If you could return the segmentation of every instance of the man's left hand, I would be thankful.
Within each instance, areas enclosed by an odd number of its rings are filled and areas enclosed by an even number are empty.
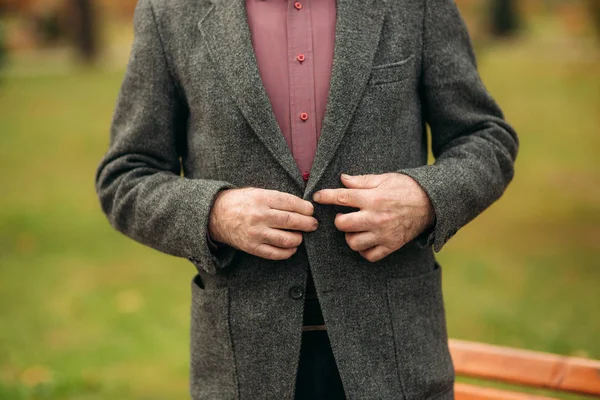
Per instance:
[[[335,224],[338,229],[346,233],[346,241],[350,247],[370,262],[376,262],[397,250],[418,236],[435,223],[435,213],[429,197],[417,182],[407,175],[399,173],[386,173],[379,175],[361,175],[349,176],[342,173],[341,180],[346,188],[320,190],[313,195],[313,201],[322,204],[332,204],[359,208],[359,211],[344,214],[338,213],[335,219]]]

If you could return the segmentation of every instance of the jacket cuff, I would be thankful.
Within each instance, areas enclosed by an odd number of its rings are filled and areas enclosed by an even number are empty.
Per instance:
[[[210,189],[205,187],[202,193],[204,202],[199,202],[206,205],[200,214],[199,228],[198,245],[194,252],[187,257],[189,261],[193,263],[197,269],[202,269],[211,274],[215,274],[220,270],[225,268],[230,264],[238,250],[230,246],[216,244],[210,238],[208,228],[209,216],[215,201],[218,193],[222,190],[235,188],[235,186],[226,182],[212,181]]]
[[[414,240],[418,247],[423,248],[431,247],[434,243],[435,239],[435,228],[437,224],[437,220],[433,225],[428,228],[422,233],[414,239]]]
[[[435,214],[435,221],[433,225],[415,239],[416,243],[420,247],[426,247],[433,246],[434,252],[439,252],[450,238],[457,232],[459,227],[456,222],[461,219],[450,217],[445,213],[447,210],[445,197],[452,197],[443,187],[438,177],[434,176],[429,165],[418,167],[398,170],[398,172],[409,176],[418,183],[428,196],[432,204]]]
[[[214,253],[220,249],[226,246],[225,244],[219,242],[215,242],[211,239],[210,235],[207,230],[206,238],[209,249]]]

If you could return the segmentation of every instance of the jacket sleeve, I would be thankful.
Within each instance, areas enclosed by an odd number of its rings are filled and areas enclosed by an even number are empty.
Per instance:
[[[163,47],[150,0],[139,0],[134,17],[134,30],[135,36],[126,73],[119,93],[111,127],[109,148],[97,168],[95,182],[102,209],[113,227],[134,240],[168,254],[189,259],[198,267],[212,273],[226,265],[236,249],[230,248],[218,257],[208,246],[207,239],[208,216],[216,195],[221,190],[235,187],[228,182],[205,179],[192,179],[182,176],[180,158],[184,152],[188,109],[177,83],[170,71]]]
[[[423,27],[421,93],[425,119],[431,129],[432,151],[436,161],[432,164],[398,171],[414,178],[430,197],[436,214],[436,223],[431,233],[421,235],[416,242],[421,246],[432,246],[436,252],[463,226],[474,218],[501,196],[514,175],[514,164],[518,148],[518,138],[513,128],[506,123],[502,112],[483,84],[478,73],[476,61],[466,26],[453,0],[425,0],[425,7]]]

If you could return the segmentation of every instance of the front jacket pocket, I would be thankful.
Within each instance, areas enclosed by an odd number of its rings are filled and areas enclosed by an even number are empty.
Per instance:
[[[386,64],[374,65],[371,70],[371,74],[368,81],[369,85],[377,85],[398,82],[410,77],[414,67],[415,57],[416,56],[412,55],[403,60]]]
[[[192,282],[192,290],[190,336],[190,388],[192,400],[209,399],[237,399],[237,378],[235,372],[235,361],[229,323],[229,287],[222,287],[205,289],[200,276],[196,275]]]
[[[399,377],[403,388],[406,400],[419,399],[427,399],[452,389],[455,377],[454,370],[449,350],[441,281],[441,266],[435,262],[433,271],[415,277],[405,278],[388,278],[387,283],[387,291],[396,350],[396,358]]]

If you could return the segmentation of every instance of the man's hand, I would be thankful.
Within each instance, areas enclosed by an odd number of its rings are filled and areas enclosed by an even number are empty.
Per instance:
[[[429,197],[415,180],[405,174],[395,173],[388,173],[379,175],[365,175],[349,176],[342,173],[342,182],[346,188],[320,190],[314,194],[313,200],[321,204],[333,204],[358,208],[360,211],[336,215],[335,224],[338,229],[346,233],[346,240],[350,248],[358,252],[367,260],[373,262],[380,260],[403,246],[418,236],[435,223],[435,213]]]
[[[237,188],[220,191],[216,198],[209,217],[209,236],[214,240],[263,258],[277,260],[287,259],[293,255],[302,241],[302,233],[297,231],[311,232],[317,229],[317,220],[312,216],[314,209],[312,203],[290,194],[278,191],[254,188]]]

